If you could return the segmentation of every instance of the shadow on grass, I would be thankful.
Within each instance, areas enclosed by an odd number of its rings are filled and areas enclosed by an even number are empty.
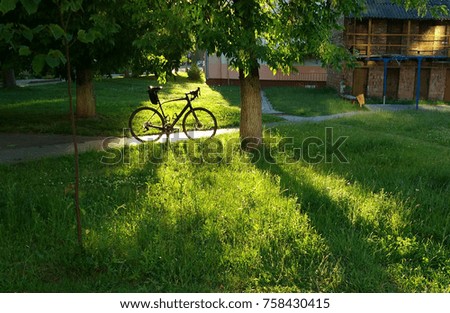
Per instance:
[[[210,212],[200,210],[194,205],[182,204],[187,191],[176,177],[177,172],[166,166],[169,144],[158,144],[154,145],[144,145],[134,148],[127,147],[122,151],[124,159],[117,165],[105,165],[110,177],[105,179],[107,189],[101,192],[96,191],[86,195],[85,199],[90,203],[91,211],[87,216],[99,216],[92,221],[92,233],[86,236],[86,252],[80,256],[80,265],[84,270],[80,276],[85,278],[89,290],[151,292],[207,292],[213,290],[220,290],[220,279],[223,275],[220,268],[223,251],[217,228],[205,228],[205,221],[211,219]],[[104,209],[105,201],[101,197],[107,193],[111,207]],[[98,287],[95,283],[98,279],[106,282]],[[93,268],[89,267],[90,259],[97,265]],[[94,177],[94,185],[99,186]],[[97,208],[91,204],[100,204]]]
[[[269,172],[273,175],[280,177],[281,186],[286,190],[286,194],[297,198],[302,212],[307,214],[314,229],[324,238],[333,258],[339,265],[342,270],[341,282],[336,290],[343,292],[396,292],[400,291],[387,272],[377,247],[367,241],[367,236],[375,231],[370,224],[365,224],[364,221],[353,222],[348,218],[352,208],[344,201],[337,201],[328,195],[327,188],[323,189],[304,172],[297,173],[293,176],[293,171],[287,171],[280,165],[263,162],[258,162],[257,166],[260,170]]]
[[[448,130],[448,119],[442,113],[424,113],[380,114],[364,117],[360,116],[327,123],[326,127],[333,127],[334,136],[349,136],[342,151],[349,160],[347,164],[337,162],[309,165],[305,163],[286,164],[282,162],[277,164],[263,163],[258,164],[259,168],[280,177],[282,185],[293,195],[297,195],[302,209],[306,210],[315,227],[327,240],[335,258],[342,261],[348,281],[341,286],[345,290],[393,291],[406,292],[428,291],[438,292],[447,291],[449,284],[448,271],[450,264],[448,257],[450,214],[448,210],[450,181],[448,161],[448,139],[445,135]],[[325,125],[318,124],[292,128],[280,127],[279,131],[291,138],[320,137]]]
[[[130,159],[107,165],[99,164],[101,155],[97,153],[82,154],[81,199],[85,248],[81,254],[76,249],[71,190],[63,191],[71,182],[70,157],[38,162],[24,166],[0,167],[1,174],[7,178],[9,189],[1,186],[7,197],[0,204],[4,209],[0,226],[0,251],[4,257],[0,261],[0,269],[6,269],[2,291],[69,291],[73,292],[88,291],[178,292],[307,291],[332,291],[339,278],[338,268],[328,260],[328,252],[320,237],[311,230],[307,218],[298,212],[294,198],[280,196],[279,187],[270,177],[239,159],[239,153],[228,163],[181,162],[185,155],[182,146],[177,146],[181,150],[172,152],[175,160],[169,159],[158,163],[140,159],[138,149],[130,149]],[[21,184],[12,184],[31,170],[37,164],[43,174],[39,178],[31,175]],[[35,193],[27,195],[28,186],[40,186]],[[20,215],[14,213],[18,207],[21,211]],[[22,223],[28,216],[28,223]]]
[[[431,258],[425,245],[423,252],[413,237],[404,232],[404,225],[394,226],[410,217],[396,206],[400,203],[380,192],[369,193],[369,180],[357,185],[347,185],[344,173],[335,174],[302,164],[273,164],[264,161],[254,165],[240,162],[238,152],[229,162],[205,163],[186,160],[182,145],[173,146],[173,159],[160,158],[164,145],[154,145],[156,150],[145,151],[145,145],[121,153],[120,158],[109,164],[98,163],[103,155],[98,153],[82,154],[82,202],[85,243],[85,253],[75,252],[75,234],[71,193],[64,190],[71,182],[71,157],[11,167],[0,167],[0,173],[7,183],[0,190],[6,196],[0,200],[1,216],[0,266],[5,270],[3,291],[62,291],[203,292],[280,291],[369,292],[414,291],[427,289],[398,284],[406,276],[413,281],[423,258],[430,256],[426,279],[433,280],[434,269],[446,270],[445,248]],[[149,162],[148,156],[155,156],[160,162]],[[392,265],[402,267],[393,273]],[[440,282],[445,286],[446,281],[443,275]],[[1,223],[10,225],[7,230]]]
[[[178,180],[171,181],[171,175],[177,171],[169,171],[164,162],[154,163],[144,160],[138,149],[129,149],[116,164],[99,164],[102,155],[94,152],[86,153],[81,156],[81,200],[84,248],[81,252],[76,246],[73,210],[73,196],[71,168],[73,161],[71,157],[52,159],[0,168],[7,185],[1,186],[0,191],[6,196],[0,200],[0,244],[2,280],[0,292],[104,292],[112,291],[145,292],[205,292],[221,289],[220,282],[224,275],[220,267],[223,246],[218,239],[219,228],[205,227],[205,220],[217,218],[193,206],[183,205],[184,187],[177,185]],[[40,169],[41,177],[25,175],[33,168]],[[164,146],[155,144],[157,154]],[[28,192],[33,185],[33,192]]]
[[[367,110],[344,99],[340,98],[334,90],[329,88],[311,89],[295,87],[271,87],[265,89],[265,93],[275,110],[283,112],[290,115],[305,116],[314,116],[329,115],[347,112],[358,111],[362,111]]]

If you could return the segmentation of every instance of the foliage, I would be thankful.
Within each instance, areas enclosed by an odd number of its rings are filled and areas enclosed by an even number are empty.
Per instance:
[[[331,2],[313,1],[271,1],[263,0],[241,1],[200,1],[195,11],[200,13],[198,29],[199,45],[211,52],[225,55],[232,65],[243,70],[247,74],[254,65],[254,60],[265,62],[273,69],[289,72],[294,62],[302,63],[305,58],[312,55],[321,59],[327,64],[337,65],[346,55],[342,49],[334,46],[331,42],[332,30],[339,27],[338,21],[343,14],[355,13],[362,9],[361,1],[348,1],[344,0]]]
[[[420,16],[423,16],[429,13],[437,18],[444,17],[448,17],[450,7],[442,2],[439,3],[435,1],[425,0],[394,0],[392,1],[401,4],[408,10],[412,9],[417,11]]]
[[[33,70],[38,73],[47,66],[54,68],[65,62],[61,48],[57,43],[64,39],[70,42],[75,67],[82,68],[94,68],[103,73],[109,74],[131,63],[142,66],[134,66],[142,71],[151,71],[159,73],[171,72],[179,57],[173,57],[165,50],[161,48],[168,41],[168,36],[159,36],[157,32],[164,31],[164,25],[157,26],[156,23],[171,20],[166,17],[172,12],[168,9],[164,12],[167,16],[154,19],[158,15],[149,16],[144,20],[138,16],[147,11],[143,6],[153,7],[157,1],[147,3],[137,0],[129,1],[121,0],[107,1],[103,0],[89,1],[40,0],[32,1],[12,1],[1,0],[0,6],[4,20],[0,25],[0,43],[13,50],[15,55],[33,56]],[[150,62],[145,61],[149,55],[165,56],[170,64]],[[70,23],[66,25],[61,25],[60,12],[66,17],[70,19]],[[167,41],[159,44],[150,38],[161,38]],[[176,50],[179,55],[184,51]]]
[[[191,17],[185,11],[184,1],[162,0],[145,1],[143,0],[133,0],[128,3],[127,7],[133,12],[132,21],[136,26],[138,36],[134,37],[133,42],[134,47],[142,54],[149,63],[145,61],[150,67],[145,69],[146,72],[150,68],[152,73],[155,73],[162,82],[165,82],[167,78],[173,76],[172,72],[180,67],[180,61],[187,51],[191,50],[194,44],[194,39],[188,24]],[[133,63],[136,66],[140,62],[134,58]]]
[[[193,64],[188,70],[187,72],[188,76],[189,79],[193,81],[202,81],[202,70],[195,64]]]

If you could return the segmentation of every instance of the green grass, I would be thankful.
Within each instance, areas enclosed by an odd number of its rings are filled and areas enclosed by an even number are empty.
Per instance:
[[[334,90],[326,88],[312,89],[293,87],[273,87],[269,88],[265,88],[264,92],[274,108],[274,109],[291,115],[306,116],[311,116],[330,115],[340,113],[363,110],[359,108],[359,105],[350,103],[350,101],[339,98]]]
[[[429,112],[398,112],[363,115],[315,124],[287,124],[272,132],[272,151],[242,153],[236,148],[237,138],[233,135],[219,137],[225,150],[215,155],[214,144],[188,142],[170,146],[152,145],[124,149],[125,161],[107,165],[117,161],[118,151],[92,152],[81,155],[81,202],[85,249],[81,253],[77,248],[72,193],[72,157],[65,157],[9,166],[0,166],[0,271],[2,275],[0,291],[131,292],[281,292],[449,292],[450,280],[450,191],[450,172],[449,113]],[[340,149],[349,161],[312,164],[302,161],[294,147],[302,147],[302,142],[310,136],[325,141],[325,127],[333,127],[333,142],[341,136],[348,137]],[[273,142],[283,137],[292,137],[285,151]],[[309,152],[325,154],[323,145]]]
[[[66,84],[62,84],[33,86],[6,90],[0,88],[0,132],[18,132],[53,133],[66,134],[71,133],[70,125],[68,100]],[[78,119],[78,134],[89,136],[123,136],[123,129],[128,127],[128,118],[133,110],[142,105],[150,105],[147,94],[147,85],[158,85],[156,80],[149,78],[139,79],[109,79],[99,80],[94,83],[97,105],[97,117],[90,119]],[[214,89],[205,84],[190,81],[184,76],[180,76],[175,80],[169,81],[160,92],[161,100],[182,97],[186,91],[193,90],[201,86],[202,96],[194,101],[194,106],[200,106],[208,108],[215,114],[220,128],[235,127],[239,125],[240,111],[238,107],[239,88],[215,87]],[[165,106],[167,114],[171,116],[182,108],[184,103],[180,102]],[[278,121],[278,118],[271,116],[264,116],[264,122]]]
[[[288,194],[298,197],[300,205],[308,215],[314,227],[326,240],[341,269],[343,282],[338,291],[431,292],[449,292],[450,280],[450,213],[449,209],[450,197],[450,130],[449,113],[423,112],[403,112],[399,113],[380,113],[336,120],[332,123],[311,125],[297,128],[286,126],[279,129],[281,134],[291,136],[300,142],[309,136],[316,136],[325,141],[324,126],[332,126],[334,141],[340,136],[349,136],[341,150],[348,159],[348,163],[335,162],[306,166],[302,163],[273,165],[264,163],[261,168],[281,177],[281,185],[288,190]],[[325,154],[323,146],[317,152]]]
[[[415,99],[411,100],[399,99],[393,99],[387,98],[386,100],[386,104],[407,105],[413,105],[417,104]],[[439,100],[419,100],[419,105],[449,105],[450,103],[445,101]],[[383,103],[383,99],[381,98],[367,98],[365,99],[367,104],[381,104]]]

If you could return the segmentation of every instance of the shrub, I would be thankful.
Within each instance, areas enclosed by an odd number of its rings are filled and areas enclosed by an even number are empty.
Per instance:
[[[187,70],[188,77],[190,80],[195,81],[202,81],[202,70],[195,64],[194,63],[188,71]]]

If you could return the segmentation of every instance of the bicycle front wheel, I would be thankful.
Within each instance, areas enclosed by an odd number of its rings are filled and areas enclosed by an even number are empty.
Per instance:
[[[164,121],[162,116],[159,112],[152,108],[147,107],[139,108],[132,113],[129,119],[129,126],[132,136],[141,142],[148,142],[157,141],[161,137],[164,132]]]
[[[210,138],[214,136],[216,132],[217,128],[217,122],[215,116],[208,110],[204,108],[194,108],[186,114],[183,120],[183,130],[186,135],[190,139],[197,139],[202,137],[205,138]]]

